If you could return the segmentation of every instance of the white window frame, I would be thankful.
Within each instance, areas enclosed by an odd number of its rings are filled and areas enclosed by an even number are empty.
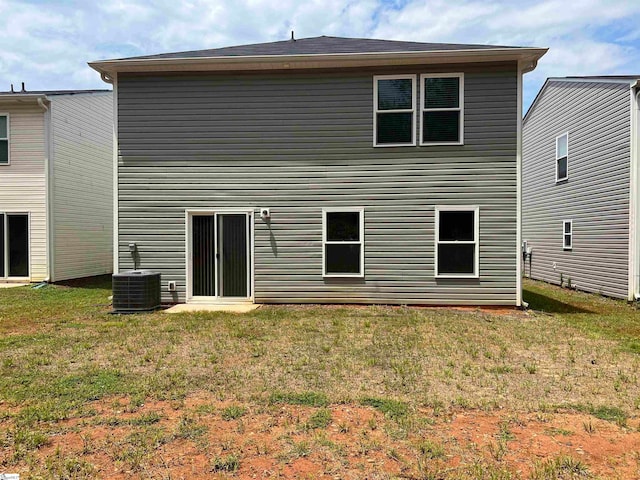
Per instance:
[[[573,231],[572,220],[563,220],[562,231],[562,244],[563,250],[572,250],[573,240]],[[567,236],[567,234],[570,238],[570,244],[567,246],[565,243],[565,236]],[[567,224],[570,226],[569,233],[565,233],[566,226]]]
[[[11,164],[11,155],[10,122],[10,114],[7,112],[0,112],[0,117],[6,117],[7,121],[7,132],[6,137],[0,138],[0,140],[7,140],[7,148],[8,152],[7,163],[0,163],[0,167],[7,166]]]
[[[417,79],[417,74],[402,74],[398,75],[374,75],[373,80],[373,147],[397,147],[416,146],[417,111],[416,105],[417,99],[416,95],[417,91],[416,83]],[[412,138],[411,143],[393,143],[377,144],[377,123],[378,113],[412,113]],[[412,109],[378,110],[378,80],[400,80],[402,79],[409,79],[412,83]]]
[[[454,72],[452,73],[432,73],[420,75],[420,146],[426,146],[451,145],[464,145],[464,73],[460,72]],[[424,126],[423,128],[424,117],[423,112],[433,112],[437,111],[460,111],[459,132],[459,142],[424,142]],[[425,93],[424,80],[428,78],[452,78],[454,77],[459,78],[459,107],[455,108],[425,108],[424,103]]]
[[[569,132],[566,132],[556,137],[555,142],[555,171],[556,183],[564,182],[564,181],[568,180],[569,170]],[[558,175],[559,172],[558,163],[560,159],[565,157],[558,157],[558,149],[559,139],[566,136],[567,142],[566,140],[567,145],[566,166],[566,176],[560,179]]]
[[[479,214],[479,206],[435,206],[435,247],[434,264],[435,278],[479,278],[479,225],[480,221]],[[474,272],[470,274],[465,274],[439,273],[438,268],[438,248],[440,244],[475,244]],[[439,236],[440,211],[474,211],[474,241],[440,241]]]
[[[365,274],[365,266],[364,262],[365,254],[365,233],[364,229],[365,223],[365,211],[363,207],[333,207],[331,208],[323,208],[322,213],[322,268],[324,278],[364,278]],[[349,244],[360,245],[360,273],[328,273],[326,270],[326,250],[325,246],[332,244]],[[355,212],[359,213],[359,227],[360,237],[359,241],[327,241],[327,213],[339,213],[343,212],[348,213]]]

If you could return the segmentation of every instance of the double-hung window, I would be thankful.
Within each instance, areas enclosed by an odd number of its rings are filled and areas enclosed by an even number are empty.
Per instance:
[[[572,220],[563,220],[563,250],[572,250]]]
[[[415,145],[416,89],[415,75],[400,75],[388,76],[374,76],[374,146],[410,146]]]
[[[437,277],[460,277],[477,278],[479,267],[479,211],[478,207],[441,206],[436,208],[435,272]]]
[[[568,179],[568,133],[564,133],[566,134],[561,135],[556,138],[556,183]]]
[[[6,114],[0,114],[0,165],[7,165],[10,163],[9,158],[9,116]]]
[[[328,277],[364,277],[364,210],[360,208],[340,208],[323,210],[323,276]]]
[[[463,144],[464,118],[464,73],[448,73],[446,74],[421,74],[421,145],[442,144]]]

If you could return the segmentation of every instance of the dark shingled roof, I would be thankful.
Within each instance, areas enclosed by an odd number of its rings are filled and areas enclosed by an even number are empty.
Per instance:
[[[126,58],[127,60],[140,59],[162,59],[193,58],[235,56],[270,56],[293,55],[335,54],[362,53],[425,52],[434,51],[453,50],[477,50],[497,48],[520,48],[503,46],[468,44],[429,43],[339,37],[321,36],[317,37],[226,47],[213,49],[190,51],[133,57]]]
[[[560,77],[558,78],[573,79],[599,79],[628,80],[639,79],[640,75],[592,75],[590,76],[574,76]]]

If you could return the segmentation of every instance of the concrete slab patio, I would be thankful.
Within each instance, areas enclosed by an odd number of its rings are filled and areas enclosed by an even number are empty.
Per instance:
[[[163,311],[166,313],[201,312],[219,312],[242,313],[246,313],[255,310],[261,306],[260,304],[246,303],[209,304],[178,304]]]
[[[25,286],[30,285],[27,283],[20,283],[4,282],[0,282],[0,289],[5,288],[9,288]]]

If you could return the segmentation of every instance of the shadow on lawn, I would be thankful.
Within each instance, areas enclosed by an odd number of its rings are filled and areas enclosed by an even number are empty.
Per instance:
[[[111,274],[89,277],[88,277],[58,282],[55,283],[58,285],[72,288],[95,289],[111,289],[112,283]]]
[[[531,290],[525,288],[523,291],[523,300],[528,303],[530,309],[550,313],[563,313],[567,314],[584,313],[593,313],[591,310],[585,309],[578,306],[560,301],[540,293],[537,293]]]

